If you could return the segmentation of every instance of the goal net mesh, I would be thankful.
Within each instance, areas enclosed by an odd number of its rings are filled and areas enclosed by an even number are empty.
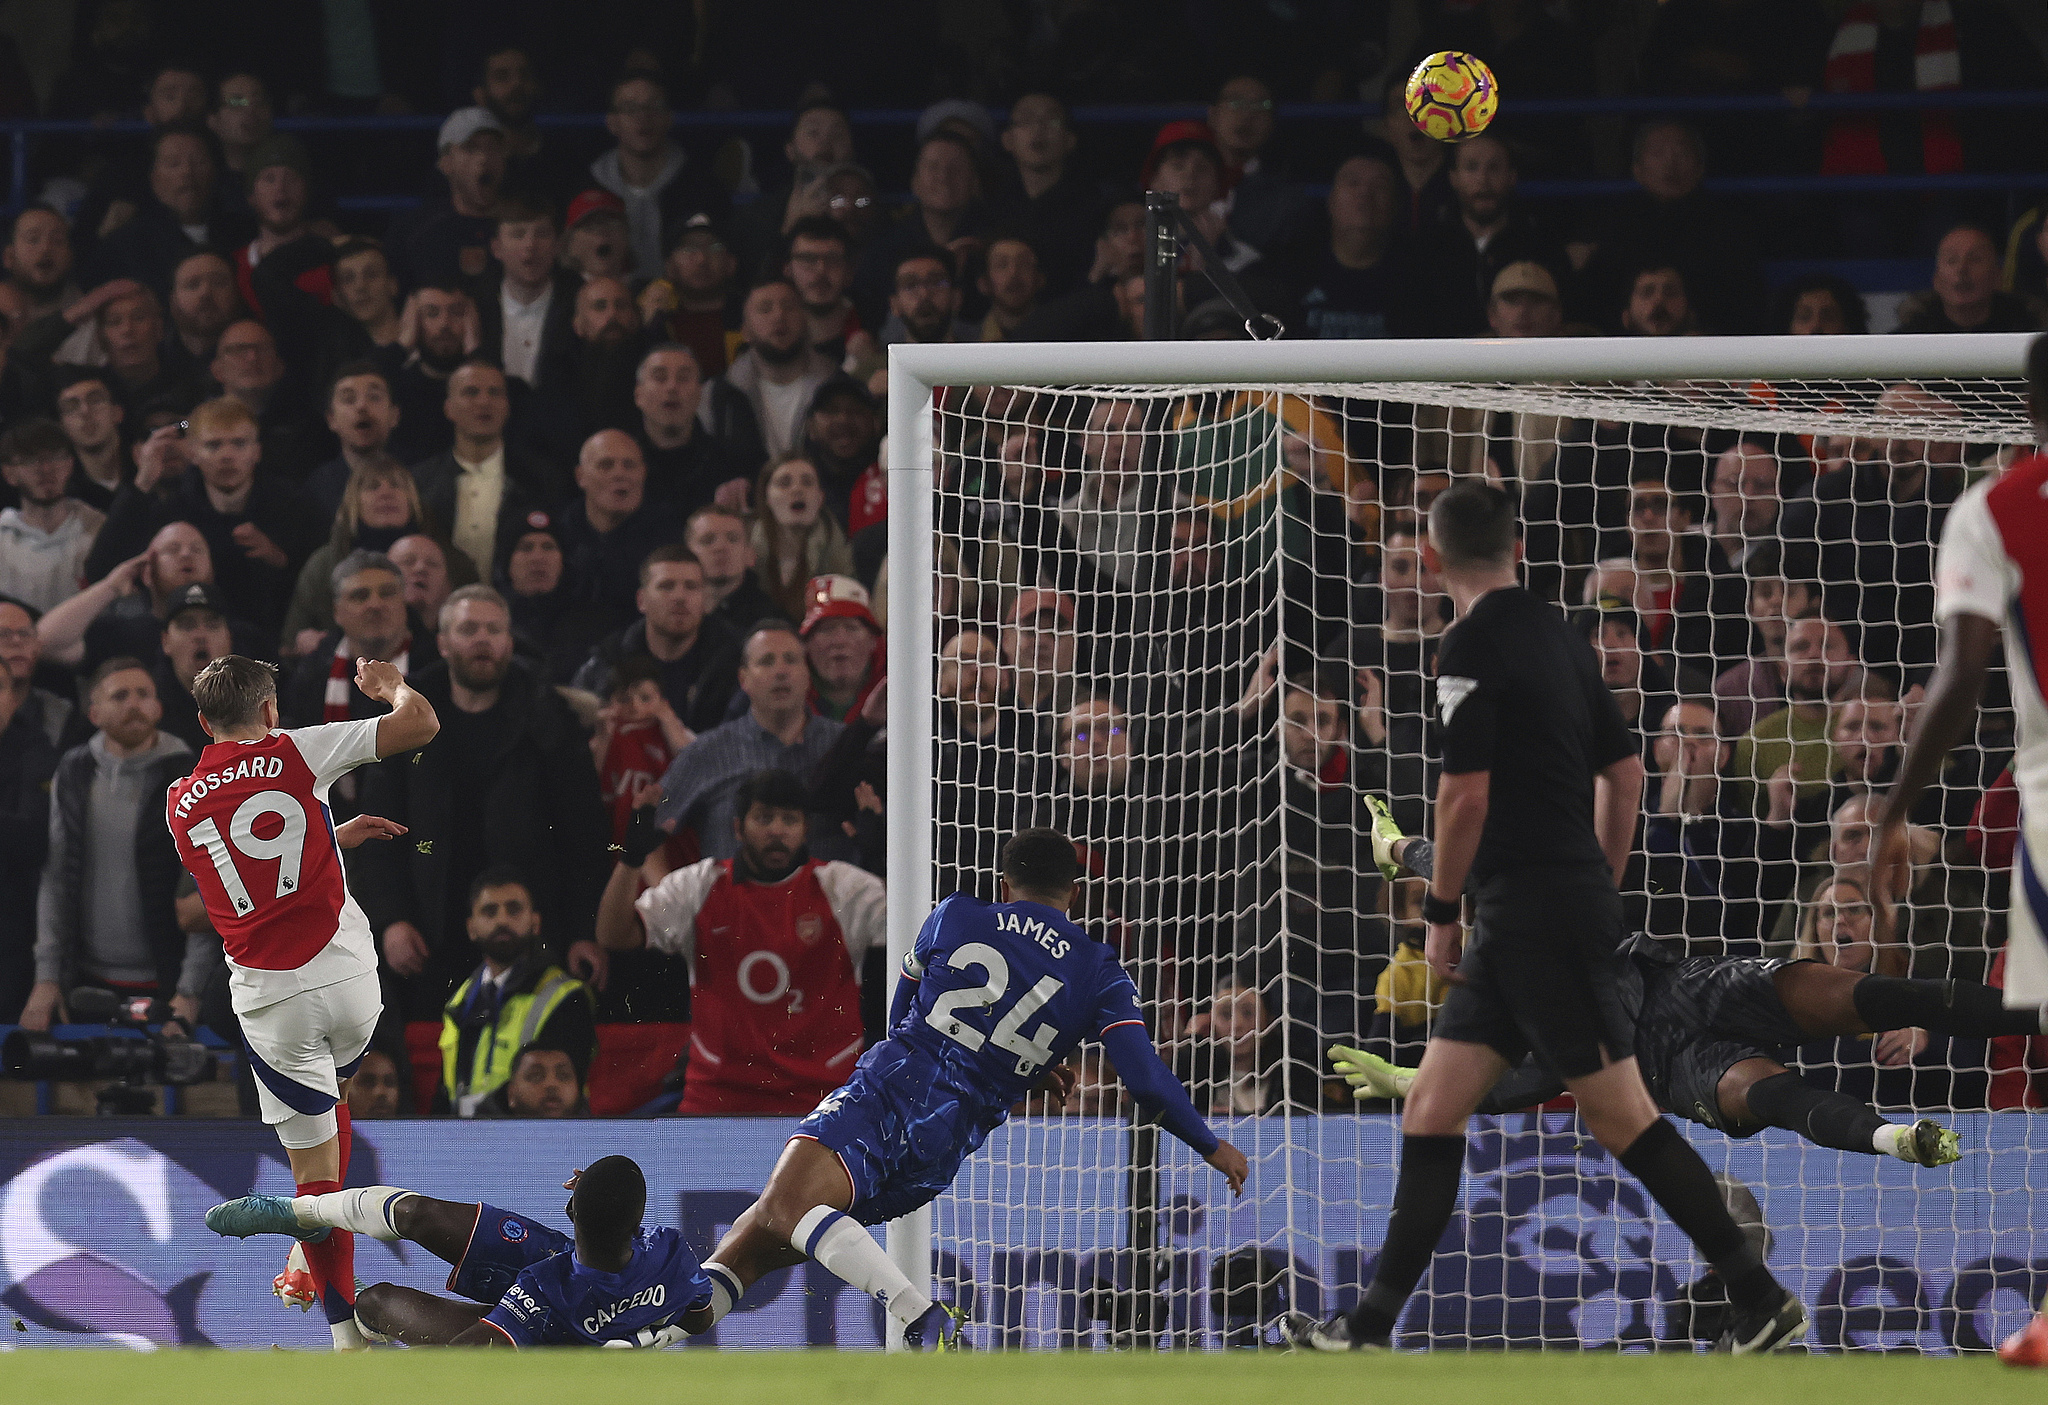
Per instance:
[[[1385,1229],[1399,1148],[1396,1110],[1353,1100],[1325,1053],[1338,1042],[1414,1065],[1443,992],[1420,958],[1419,880],[1384,880],[1374,862],[1366,797],[1380,797],[1403,832],[1427,835],[1436,776],[1432,658],[1452,608],[1416,548],[1416,513],[1456,478],[1480,474],[1518,497],[1528,585],[1583,629],[1642,745],[1649,780],[1624,890],[1630,925],[1698,953],[1871,963],[1865,795],[1889,783],[1935,650],[1931,561],[1948,503],[2032,440],[2021,382],[1921,381],[940,387],[934,395],[934,898],[959,890],[995,897],[1000,842],[1028,823],[1071,835],[1084,867],[1080,921],[1117,948],[1141,989],[1157,1043],[1206,1115],[1253,1160],[1243,1200],[1172,1138],[1135,1142],[1114,1074],[1086,1049],[1066,1108],[1034,1106],[994,1134],[932,1213],[940,1294],[969,1303],[980,1346],[1251,1346],[1280,1309],[1326,1313],[1355,1299]],[[2040,1051],[2028,1041],[1905,1036],[1817,1041],[1777,1055],[1808,1078],[1872,1102],[1897,1122],[1928,1114],[1961,1130],[1965,1161],[1940,1171],[1817,1146],[1775,1129],[1742,1141],[1682,1123],[1741,1207],[1752,1193],[1771,1234],[1771,1264],[1814,1310],[1819,1346],[1978,1351],[2018,1324],[2048,1285],[2048,1238],[2030,1211],[2042,1175],[2023,1108]],[[1458,1219],[1401,1327],[1403,1345],[1682,1348],[1711,1320],[1689,1315],[1705,1265],[1563,1107],[1475,1121]],[[1996,981],[2015,832],[2010,697],[2000,670],[1975,732],[1914,818],[1915,881],[1899,925],[1913,976]]]

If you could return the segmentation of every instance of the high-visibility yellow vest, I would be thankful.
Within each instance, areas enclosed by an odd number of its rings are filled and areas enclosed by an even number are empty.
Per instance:
[[[466,1077],[458,1075],[461,1030],[457,1018],[465,1006],[477,978],[476,973],[464,981],[444,1008],[444,1021],[439,1043],[443,1061],[443,1084],[452,1100],[486,1097],[508,1082],[517,1051],[534,1041],[563,1001],[584,991],[584,984],[557,967],[549,966],[530,991],[506,997],[493,1027],[478,1036]]]

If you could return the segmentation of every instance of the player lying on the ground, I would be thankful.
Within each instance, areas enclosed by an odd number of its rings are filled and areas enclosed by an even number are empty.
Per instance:
[[[486,1204],[436,1200],[402,1188],[378,1186],[296,1197],[249,1196],[212,1208],[205,1223],[223,1235],[282,1234],[308,1241],[337,1230],[419,1245],[453,1266],[446,1287],[471,1301],[460,1302],[387,1282],[363,1289],[354,1305],[358,1324],[370,1335],[414,1345],[553,1345],[644,1346],[665,1343],[710,1326],[711,1282],[676,1228],[640,1229],[646,1196],[645,1176],[631,1158],[608,1155],[564,1182],[574,1238],[536,1220]]]
[[[850,1079],[798,1125],[756,1203],[743,1213],[704,1267],[713,1282],[712,1321],[724,1316],[762,1274],[810,1258],[883,1304],[912,1349],[955,1347],[963,1315],[927,1296],[928,1278],[914,1284],[864,1228],[921,1208],[948,1187],[962,1162],[1029,1092],[1044,1087],[1062,1101],[1073,1077],[1061,1067],[1083,1039],[1098,1037],[1140,1106],[1223,1174],[1238,1194],[1249,1170],[1244,1155],[1212,1132],[1150,1043],[1133,984],[1110,948],[1093,940],[1066,916],[1077,894],[1077,860],[1072,842],[1052,829],[1028,829],[1012,837],[1001,852],[1003,902],[992,904],[963,893],[944,898],[923,925],[892,1002],[889,1037],[864,1053]],[[629,836],[627,854],[600,907],[599,924],[627,918],[635,841]],[[664,920],[656,889],[639,899],[637,914],[650,925]],[[640,811],[633,822],[651,828],[652,812]]]
[[[1894,1124],[1846,1093],[1812,1086],[1777,1060],[1780,1049],[1816,1039],[1917,1028],[1970,1037],[2043,1033],[2043,1011],[2005,1009],[2000,991],[1970,982],[1915,980],[1867,974],[1807,960],[1680,956],[1664,943],[1638,933],[1617,950],[1623,1005],[1634,1007],[1636,1052],[1648,1090],[1663,1110],[1741,1138],[1768,1126],[1787,1127],[1819,1145],[1936,1166],[1959,1159],[1958,1136],[1929,1119]],[[1403,869],[1424,878],[1434,871],[1432,842],[1404,836],[1378,797],[1366,797],[1373,814],[1374,859],[1391,880]],[[1405,1098],[1415,1073],[1362,1051],[1334,1046],[1330,1055],[1359,1098]],[[1538,1105],[1561,1094],[1565,1084],[1532,1058],[1504,1075],[1478,1107],[1481,1113],[1498,1114]]]

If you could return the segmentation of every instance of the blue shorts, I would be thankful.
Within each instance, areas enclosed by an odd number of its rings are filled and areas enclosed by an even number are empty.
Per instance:
[[[475,1302],[496,1305],[525,1268],[573,1248],[573,1237],[533,1219],[483,1203],[465,1251],[451,1270],[447,1283],[447,1290]]]
[[[939,1078],[932,1061],[894,1041],[884,1041],[864,1053],[848,1083],[827,1097],[798,1126],[794,1135],[814,1140],[839,1155],[853,1185],[852,1217],[867,1225],[883,1223],[928,1204],[951,1185],[961,1163],[1007,1115],[1007,1108],[990,1114],[967,1104]]]

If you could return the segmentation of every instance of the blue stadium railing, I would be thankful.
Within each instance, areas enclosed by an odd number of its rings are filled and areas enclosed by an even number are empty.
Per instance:
[[[1680,95],[1506,100],[1500,111],[1510,117],[1694,115],[1810,111],[1820,113],[1913,109],[2040,109],[2048,106],[2048,89],[1979,92],[1813,94],[1800,104],[1779,95],[1684,96]],[[2048,170],[1946,175],[1844,176],[1752,176],[1709,179],[1707,188],[1723,193],[1756,196],[1835,193],[2020,192],[2048,189]],[[0,123],[11,151],[10,212],[27,201],[31,147],[36,138],[142,134],[149,129],[139,120],[104,124],[75,120],[27,120]],[[275,125],[281,130],[307,133],[435,131],[443,118],[438,115],[280,118]],[[1207,113],[1200,104],[1075,106],[1070,115],[1082,127],[1148,127]],[[678,111],[674,123],[684,130],[737,135],[786,130],[794,115],[787,110]],[[1380,116],[1378,103],[1279,103],[1275,117],[1290,123],[1351,122]],[[1578,198],[1622,193],[1634,187],[1626,180],[1568,179],[1523,181],[1518,190],[1530,198]],[[848,118],[856,128],[913,128],[921,113],[907,109],[853,109]],[[418,203],[415,193],[347,196],[336,202],[342,210],[398,210]],[[544,129],[597,129],[604,124],[603,114],[545,114],[536,119]],[[999,124],[1005,111],[990,110]]]

